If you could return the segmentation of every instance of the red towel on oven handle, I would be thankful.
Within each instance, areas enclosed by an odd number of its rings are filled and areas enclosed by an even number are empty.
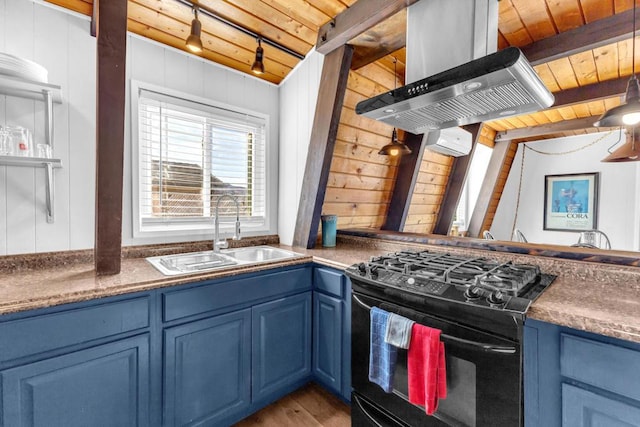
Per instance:
[[[444,343],[440,341],[440,330],[415,323],[412,330],[411,344],[408,353],[408,386],[409,402],[424,406],[427,414],[431,415],[437,410],[438,400],[446,398],[447,393],[446,382],[446,369]]]

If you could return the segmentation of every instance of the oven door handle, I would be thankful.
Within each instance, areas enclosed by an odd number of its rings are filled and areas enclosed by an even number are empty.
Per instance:
[[[503,346],[469,340],[456,337],[445,334],[440,334],[441,341],[452,343],[466,345],[472,347],[476,347],[482,350],[482,351],[499,353],[504,354],[512,354],[516,353],[516,346]],[[352,298],[357,304],[366,309],[369,310],[372,308],[363,302],[354,294],[352,294]]]
[[[357,395],[353,394],[352,397],[353,402],[357,405],[361,412],[363,414],[377,427],[384,427],[389,425],[389,422],[393,422],[393,424],[398,426],[400,425],[389,419],[385,420],[386,422],[376,419],[374,415],[367,410],[364,406],[362,401]]]

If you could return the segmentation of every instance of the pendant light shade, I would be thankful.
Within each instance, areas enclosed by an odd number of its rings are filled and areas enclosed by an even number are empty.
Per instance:
[[[612,152],[605,158],[601,162],[625,162],[640,161],[640,134],[636,133],[633,129],[631,133],[627,133],[626,141],[618,148]]]
[[[201,23],[198,18],[198,8],[196,5],[193,10],[194,10],[194,18],[191,24],[191,31],[186,41],[186,46],[191,52],[195,53],[199,53],[202,51],[203,47],[201,39]]]
[[[262,47],[261,46],[261,40],[262,39],[258,38],[258,46],[256,50],[255,60],[250,70],[256,74],[263,74],[265,71],[264,63],[263,62],[264,52]]]
[[[382,148],[378,153],[380,155],[398,156],[399,155],[409,154],[412,152],[410,148],[404,144],[398,141],[396,128],[394,126],[392,133],[392,139],[391,143],[384,146]],[[396,77],[397,79],[397,58],[394,57],[394,88],[398,87],[397,86]]]
[[[636,0],[634,0],[633,11],[633,28],[632,51],[632,76],[628,83],[624,103],[608,110],[594,123],[594,127],[605,127],[628,126],[632,126],[640,123],[640,88],[635,73],[635,41],[636,35],[635,31],[636,25]]]
[[[412,153],[411,149],[404,144],[398,141],[397,136],[397,132],[394,127],[392,134],[392,142],[384,146],[378,153],[380,155],[387,155],[394,156],[408,154]]]
[[[610,109],[605,112],[594,125],[596,127],[604,127],[631,126],[640,123],[640,89],[638,81],[635,75],[628,82],[625,100],[623,104]]]

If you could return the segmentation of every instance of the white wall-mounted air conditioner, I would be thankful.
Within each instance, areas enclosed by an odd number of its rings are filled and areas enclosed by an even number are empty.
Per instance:
[[[471,133],[459,127],[449,128],[436,131],[430,131],[427,136],[425,144],[427,149],[446,155],[457,157],[468,155],[470,153],[472,146],[472,138]]]

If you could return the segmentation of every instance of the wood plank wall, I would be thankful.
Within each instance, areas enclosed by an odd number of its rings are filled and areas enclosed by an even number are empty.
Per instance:
[[[441,205],[453,162],[453,158],[429,150],[425,150],[421,165],[404,229],[405,232],[428,233],[432,232]]]
[[[425,150],[418,177],[411,202],[406,223],[403,232],[432,233],[437,218],[451,170],[453,158],[430,151]],[[477,142],[493,148],[496,131],[486,126],[483,126]]]
[[[380,228],[386,217],[393,187],[395,183],[398,160],[377,154],[380,148],[390,142],[392,128],[386,124],[357,115],[354,110],[357,103],[394,87],[393,73],[382,63],[382,59],[350,73],[346,94],[323,207],[323,214],[338,214],[338,228]],[[437,216],[451,170],[452,158],[427,150],[422,160],[404,231],[410,232],[431,233]],[[496,131],[484,126],[478,142],[493,148]],[[405,134],[400,130],[398,139],[403,140]]]
[[[348,85],[346,93],[322,212],[326,214],[338,214],[338,228],[363,227],[380,229],[386,216],[397,169],[397,159],[379,155],[378,151],[391,140],[392,128],[386,124],[355,114],[355,107],[358,102],[393,88],[394,82],[393,72],[376,62],[350,73]]]
[[[501,197],[517,151],[518,144],[512,142],[509,147],[497,181],[494,190],[487,212],[485,216],[481,230],[490,230]],[[472,237],[482,237],[480,236],[469,236]]]

